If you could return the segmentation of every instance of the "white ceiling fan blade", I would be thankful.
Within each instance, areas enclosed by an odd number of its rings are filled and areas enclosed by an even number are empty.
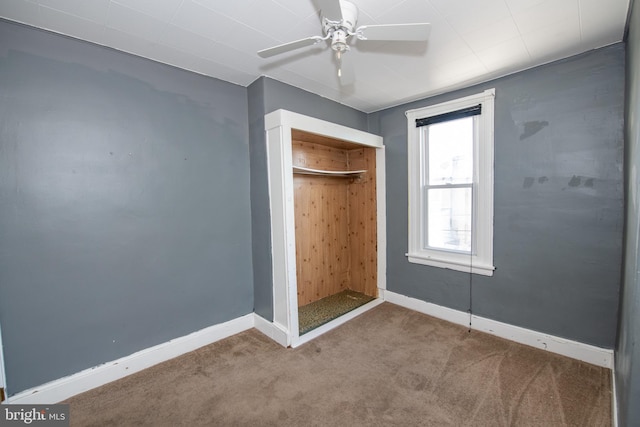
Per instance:
[[[353,66],[353,62],[349,53],[343,52],[339,57],[337,61],[338,65],[338,76],[340,81],[340,85],[345,86],[352,85],[355,81],[355,74]]]
[[[432,26],[428,23],[415,23],[413,24],[394,24],[372,25],[367,25],[359,27],[356,31],[358,39],[362,40],[407,41],[426,41],[429,37]]]
[[[321,13],[323,17],[329,19],[329,20],[338,22],[342,20],[343,16],[341,0],[322,0],[319,1]]]
[[[315,44],[325,39],[319,36],[314,36],[294,41],[258,51],[258,55],[263,58],[266,58],[280,54],[297,49]]]

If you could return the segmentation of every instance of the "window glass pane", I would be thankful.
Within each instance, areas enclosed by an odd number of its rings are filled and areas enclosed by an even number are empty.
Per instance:
[[[471,183],[473,174],[473,117],[448,121],[428,126],[428,157],[429,185]]]
[[[457,188],[451,189],[445,188],[427,189],[428,216],[427,233],[427,247],[432,248],[467,252],[471,252],[472,198],[472,193],[470,188]]]

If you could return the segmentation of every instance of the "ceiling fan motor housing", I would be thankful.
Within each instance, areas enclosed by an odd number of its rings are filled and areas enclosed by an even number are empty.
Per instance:
[[[352,34],[358,19],[358,9],[353,3],[341,0],[342,20],[338,21],[332,21],[330,17],[323,17],[323,25],[324,33],[332,39],[331,46],[332,49],[337,52],[343,52],[349,49],[347,42],[347,38]]]
[[[343,30],[339,29],[333,32],[331,47],[334,51],[339,52],[343,52],[349,49],[346,39],[347,35]]]

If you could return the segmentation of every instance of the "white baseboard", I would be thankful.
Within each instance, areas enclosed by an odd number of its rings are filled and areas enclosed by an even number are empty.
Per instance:
[[[281,327],[275,323],[270,322],[259,315],[254,313],[254,325],[256,329],[279,344],[285,347],[288,347],[290,343],[289,342],[287,332]]]
[[[613,350],[582,343],[523,328],[474,315],[471,315],[471,321],[472,329],[484,332],[526,345],[545,350],[589,363],[597,366],[613,369]],[[448,308],[385,290],[384,295],[385,301],[398,305],[460,325],[468,327],[470,320],[469,313]]]
[[[4,367],[3,348],[2,343],[3,343],[2,339],[1,326],[0,328],[0,389],[6,389],[6,377]],[[0,403],[2,398],[0,395]]]
[[[612,365],[611,375],[612,379],[612,404],[611,408],[612,414],[612,427],[618,427],[619,423],[618,422],[618,413],[617,390],[616,374],[615,365],[615,357],[614,357]]]
[[[385,301],[416,311],[453,323],[461,325],[468,326],[470,318],[468,313],[452,309],[423,301],[415,298],[409,297],[386,290],[383,295]]]
[[[10,404],[51,404],[60,402],[73,396],[132,374],[160,363],[254,327],[254,314],[251,313],[236,319],[209,327],[155,346],[140,351],[124,357],[33,388],[16,394],[10,397],[3,403]]]
[[[254,327],[283,346],[288,346],[288,339],[285,331],[255,313],[251,313],[236,319],[200,330],[190,334],[140,351],[130,355],[18,393],[8,398],[3,404],[51,404],[59,402],[78,394],[127,376]],[[473,315],[471,319],[473,329],[491,334],[527,345],[556,353],[613,370],[613,351],[537,332]],[[388,291],[380,289],[380,298],[362,307],[363,312],[385,301],[436,317],[457,324],[469,326],[469,314]],[[615,372],[612,371],[613,385],[612,408],[615,427],[617,423],[617,406]],[[360,314],[360,310],[354,310],[350,316],[345,316],[341,323]],[[300,345],[308,340],[297,340],[296,345]],[[326,324],[326,328],[330,329],[338,325]],[[327,332],[319,329],[318,333]],[[313,339],[312,334],[306,338]]]

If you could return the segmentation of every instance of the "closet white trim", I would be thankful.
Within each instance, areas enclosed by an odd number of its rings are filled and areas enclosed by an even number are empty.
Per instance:
[[[385,174],[384,148],[382,137],[333,123],[284,110],[278,110],[265,115],[265,131],[266,135],[272,250],[273,288],[273,324],[277,329],[286,332],[286,346],[295,346],[301,343],[298,327],[298,312],[297,295],[293,173],[291,139],[292,129],[337,139],[367,147],[376,148],[377,222],[377,243],[378,287],[380,296],[386,287],[386,233]]]

